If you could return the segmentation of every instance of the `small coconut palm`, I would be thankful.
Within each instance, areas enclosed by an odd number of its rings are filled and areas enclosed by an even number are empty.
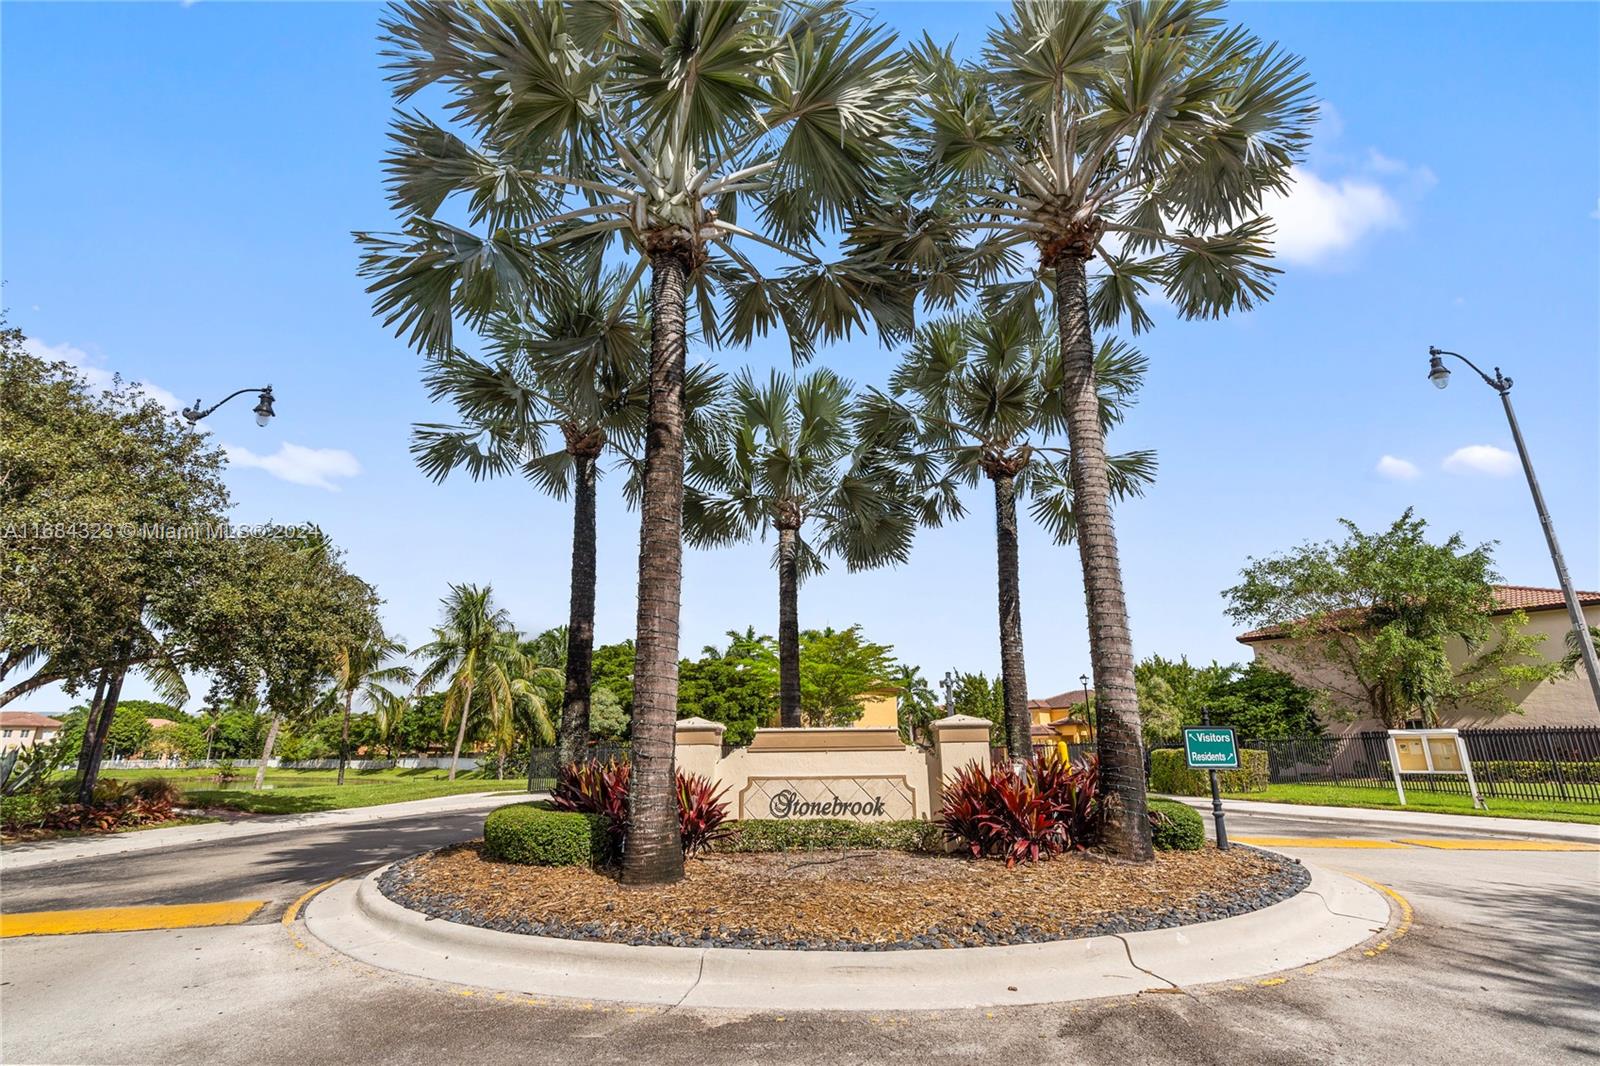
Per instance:
[[[448,779],[455,779],[471,712],[480,708],[492,721],[511,712],[515,699],[513,682],[527,673],[517,631],[511,627],[508,612],[494,605],[490,586],[452,585],[443,603],[443,623],[433,630],[433,639],[411,653],[427,661],[418,674],[415,691],[419,694],[447,684],[442,712],[445,727],[456,721],[457,729]]]
[[[337,783],[343,785],[348,758],[350,719],[357,698],[384,724],[398,717],[406,698],[393,690],[390,685],[410,685],[415,679],[414,670],[403,664],[385,665],[392,659],[407,654],[403,642],[388,637],[377,624],[363,640],[342,645],[336,649],[331,686],[324,695],[324,701],[337,707],[341,716],[340,744]]]

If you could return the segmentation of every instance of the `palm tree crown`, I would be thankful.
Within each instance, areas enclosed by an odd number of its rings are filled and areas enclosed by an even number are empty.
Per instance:
[[[471,712],[476,705],[484,707],[492,723],[510,714],[516,702],[513,680],[528,674],[520,647],[520,634],[512,627],[508,612],[494,605],[490,586],[452,585],[443,605],[443,623],[433,630],[433,639],[411,653],[427,662],[417,676],[416,692],[423,693],[446,683],[442,714],[444,724],[459,723],[449,777],[454,779]]]

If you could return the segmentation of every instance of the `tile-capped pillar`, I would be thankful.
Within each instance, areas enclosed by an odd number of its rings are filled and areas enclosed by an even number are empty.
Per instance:
[[[678,773],[700,775],[715,783],[717,779],[717,765],[722,755],[722,738],[726,729],[725,725],[697,717],[680,719],[676,724],[675,745],[675,762]]]

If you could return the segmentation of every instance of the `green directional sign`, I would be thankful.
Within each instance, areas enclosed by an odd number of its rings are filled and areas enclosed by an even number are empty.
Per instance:
[[[1192,768],[1216,770],[1237,769],[1239,765],[1238,751],[1233,728],[1203,726],[1184,729],[1184,740],[1187,765]]]

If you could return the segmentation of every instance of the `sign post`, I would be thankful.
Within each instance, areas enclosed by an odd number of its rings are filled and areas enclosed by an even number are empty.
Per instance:
[[[1186,763],[1191,768],[1199,768],[1208,770],[1218,850],[1229,850],[1217,774],[1218,769],[1237,769],[1239,765],[1238,751],[1233,729],[1229,727],[1210,727],[1209,708],[1204,708],[1202,714],[1203,727],[1199,728],[1185,728],[1184,733]]]

